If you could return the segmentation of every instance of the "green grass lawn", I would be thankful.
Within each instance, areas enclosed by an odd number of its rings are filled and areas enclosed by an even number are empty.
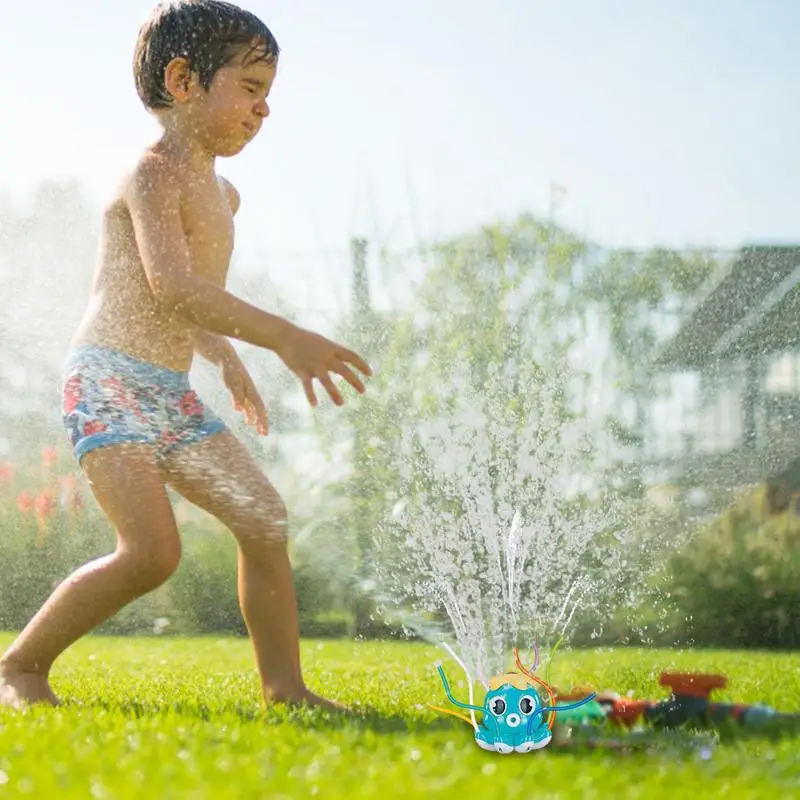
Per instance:
[[[13,712],[0,709],[0,797],[61,798],[176,798],[381,797],[538,798],[542,800],[561,798],[775,798],[795,797],[800,781],[800,737],[724,736],[718,741],[706,735],[661,736],[658,745],[647,751],[621,752],[547,749],[529,754],[504,756],[483,752],[474,744],[471,729],[459,720],[436,715],[425,702],[447,705],[433,665],[440,652],[430,647],[399,643],[303,642],[306,678],[313,689],[357,707],[360,716],[350,721],[311,711],[262,710],[247,640],[205,639],[88,639],[77,644],[58,664],[52,685],[66,702],[63,708]],[[564,686],[579,682],[647,697],[662,697],[657,675],[666,668],[726,672],[730,685],[718,698],[768,703],[783,710],[800,710],[800,655],[750,653],[609,650],[558,653],[550,682]],[[457,667],[447,667],[457,696],[462,695]],[[11,638],[0,635],[0,650]]]

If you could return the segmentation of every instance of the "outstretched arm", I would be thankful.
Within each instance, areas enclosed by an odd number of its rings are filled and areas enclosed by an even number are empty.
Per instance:
[[[152,294],[163,307],[205,330],[239,339],[275,352],[302,382],[308,400],[312,406],[318,405],[312,382],[318,380],[338,406],[344,402],[329,373],[338,373],[358,391],[363,393],[364,385],[348,365],[352,365],[366,375],[372,374],[370,368],[357,354],[338,344],[247,303],[213,282],[194,273],[191,254],[181,219],[181,195],[179,178],[156,155],[150,155],[138,166],[126,195],[140,258]]]
[[[182,315],[199,327],[215,333],[238,338],[264,348],[277,350],[293,326],[288,321],[264,311],[238,298],[214,282],[194,274],[191,254],[181,218],[181,199],[180,178],[156,156],[150,155],[139,164],[127,193],[127,200],[141,261],[152,293],[163,306]]]

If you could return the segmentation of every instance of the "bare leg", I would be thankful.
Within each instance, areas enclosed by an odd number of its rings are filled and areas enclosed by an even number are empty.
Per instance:
[[[256,661],[266,698],[278,702],[287,701],[304,696],[306,692],[300,666],[299,639],[299,625],[295,592],[286,545],[277,543],[272,546],[251,547],[239,545],[238,558],[238,590],[242,612],[253,642]]]
[[[287,514],[282,500],[245,447],[231,432],[227,431],[196,444],[175,451],[164,464],[165,479],[186,499],[213,515],[229,528],[238,541],[238,589],[241,608],[252,642],[266,702],[319,705],[340,709],[338,705],[313,695],[305,686],[300,665],[298,612],[290,562],[287,549]]]
[[[0,705],[20,706],[32,702],[58,702],[47,681],[53,661],[69,646],[135,599],[159,586],[175,571],[180,559],[180,542],[170,503],[153,453],[148,447],[140,445],[115,445],[93,451],[83,459],[83,466],[99,504],[117,530],[118,544],[115,552],[86,564],[61,583],[0,660]]]

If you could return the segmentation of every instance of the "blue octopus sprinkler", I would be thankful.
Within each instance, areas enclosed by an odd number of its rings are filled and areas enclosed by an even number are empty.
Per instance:
[[[534,644],[536,659],[530,672],[522,665],[518,650],[514,650],[515,661],[519,672],[510,672],[495,676],[484,684],[487,692],[482,706],[460,702],[453,697],[441,662],[436,665],[446,693],[451,703],[463,709],[481,712],[482,718],[480,723],[446,709],[430,706],[435,710],[455,716],[474,726],[476,744],[485,750],[506,754],[514,752],[525,753],[544,748],[552,740],[552,728],[558,711],[572,710],[592,701],[597,694],[592,693],[578,702],[557,706],[554,692],[547,683],[532,674],[538,666],[538,650]],[[537,684],[547,692],[550,704],[544,705]]]

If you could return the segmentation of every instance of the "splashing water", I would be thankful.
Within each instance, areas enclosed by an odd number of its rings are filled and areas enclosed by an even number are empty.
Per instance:
[[[406,438],[411,456],[406,474],[408,490],[382,531],[378,573],[393,597],[411,605],[418,619],[408,625],[429,638],[442,638],[442,624],[446,619],[444,638],[454,638],[467,674],[483,680],[505,670],[512,647],[529,647],[533,640],[545,641],[567,633],[577,611],[601,620],[622,602],[634,602],[639,583],[628,574],[632,538],[624,501],[590,483],[595,457],[585,422],[570,419],[561,402],[563,387],[556,374],[539,375],[535,388],[535,402],[522,418],[509,413],[508,397],[501,392],[474,393],[463,384],[447,404],[449,412],[423,422]],[[399,546],[396,558],[387,557],[391,541]],[[455,658],[455,650],[445,641],[446,650]]]

